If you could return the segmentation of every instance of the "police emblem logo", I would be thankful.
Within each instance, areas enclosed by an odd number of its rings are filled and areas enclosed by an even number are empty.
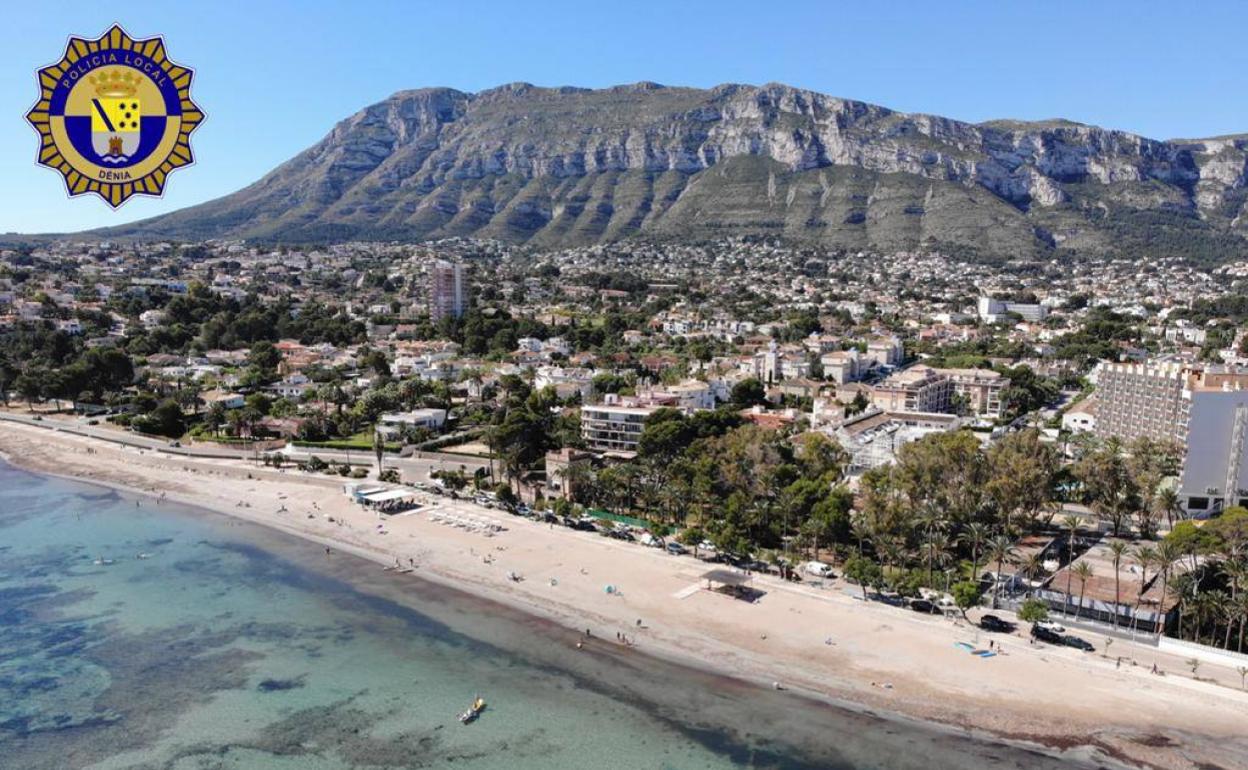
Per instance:
[[[169,173],[194,162],[189,137],[205,117],[189,96],[193,70],[169,60],[162,37],[135,40],[116,24],[96,40],[71,37],[61,60],[36,72],[41,96],[26,116],[41,138],[36,162],[62,174],[70,197],[94,193],[115,209],[135,195],[161,196]]]

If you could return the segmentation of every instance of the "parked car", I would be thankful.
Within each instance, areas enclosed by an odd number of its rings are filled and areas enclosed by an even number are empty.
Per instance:
[[[683,555],[688,553],[688,549],[680,543],[673,541],[669,541],[666,546],[666,551],[671,554],[676,555]]]
[[[1032,627],[1031,632],[1032,637],[1040,641],[1059,645],[1064,644],[1064,637],[1059,633],[1045,626],[1037,624]]]
[[[899,595],[891,594],[877,593],[871,595],[869,599],[895,607],[905,607],[907,604],[907,600]]]
[[[1039,621],[1034,625],[1041,627],[1058,634],[1065,634],[1067,630],[1066,628],[1058,623],[1051,621]]]
[[[1082,638],[1072,635],[1066,635],[1061,637],[1062,643],[1066,646],[1075,648],[1087,652],[1091,652],[1095,650],[1094,646]]]
[[[986,631],[993,632],[1009,633],[1015,631],[1015,625],[1000,618],[994,615],[984,615],[979,622],[979,626]]]
[[[917,612],[932,614],[941,614],[941,610],[937,605],[930,601],[925,599],[913,599],[910,603],[910,609]]]

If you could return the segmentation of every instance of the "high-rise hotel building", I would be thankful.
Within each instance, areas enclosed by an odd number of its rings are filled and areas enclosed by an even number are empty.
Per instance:
[[[1248,504],[1248,394],[1248,368],[1188,365],[1173,363],[1127,364],[1102,363],[1097,370],[1097,406],[1095,433],[1102,438],[1117,437],[1125,442],[1141,437],[1174,442],[1181,448],[1183,458],[1179,495],[1190,515],[1209,515],[1230,506]]]

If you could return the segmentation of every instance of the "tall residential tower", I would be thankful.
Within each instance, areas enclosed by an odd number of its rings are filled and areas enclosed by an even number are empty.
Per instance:
[[[465,297],[461,264],[438,260],[429,270],[429,312],[432,320],[436,322],[447,317],[458,318],[463,315],[465,308]]]

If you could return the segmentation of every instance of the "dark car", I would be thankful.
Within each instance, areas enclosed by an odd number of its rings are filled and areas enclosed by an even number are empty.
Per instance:
[[[1040,641],[1052,644],[1064,644],[1064,639],[1062,635],[1048,628],[1041,626],[1033,626],[1031,630],[1031,636]]]
[[[688,552],[686,548],[680,543],[673,541],[668,541],[665,548],[668,553],[675,555],[682,555]]]
[[[910,609],[917,612],[932,614],[937,614],[941,612],[940,608],[932,602],[925,599],[915,599],[910,602]]]
[[[906,600],[902,597],[890,594],[884,594],[878,592],[870,596],[871,600],[895,607],[906,607]]]
[[[1071,635],[1067,635],[1062,638],[1062,644],[1087,652],[1095,651],[1094,645],[1079,637]]]
[[[986,631],[993,632],[1009,633],[1015,631],[1015,625],[1004,620],[994,615],[984,615],[979,622],[979,626]]]

